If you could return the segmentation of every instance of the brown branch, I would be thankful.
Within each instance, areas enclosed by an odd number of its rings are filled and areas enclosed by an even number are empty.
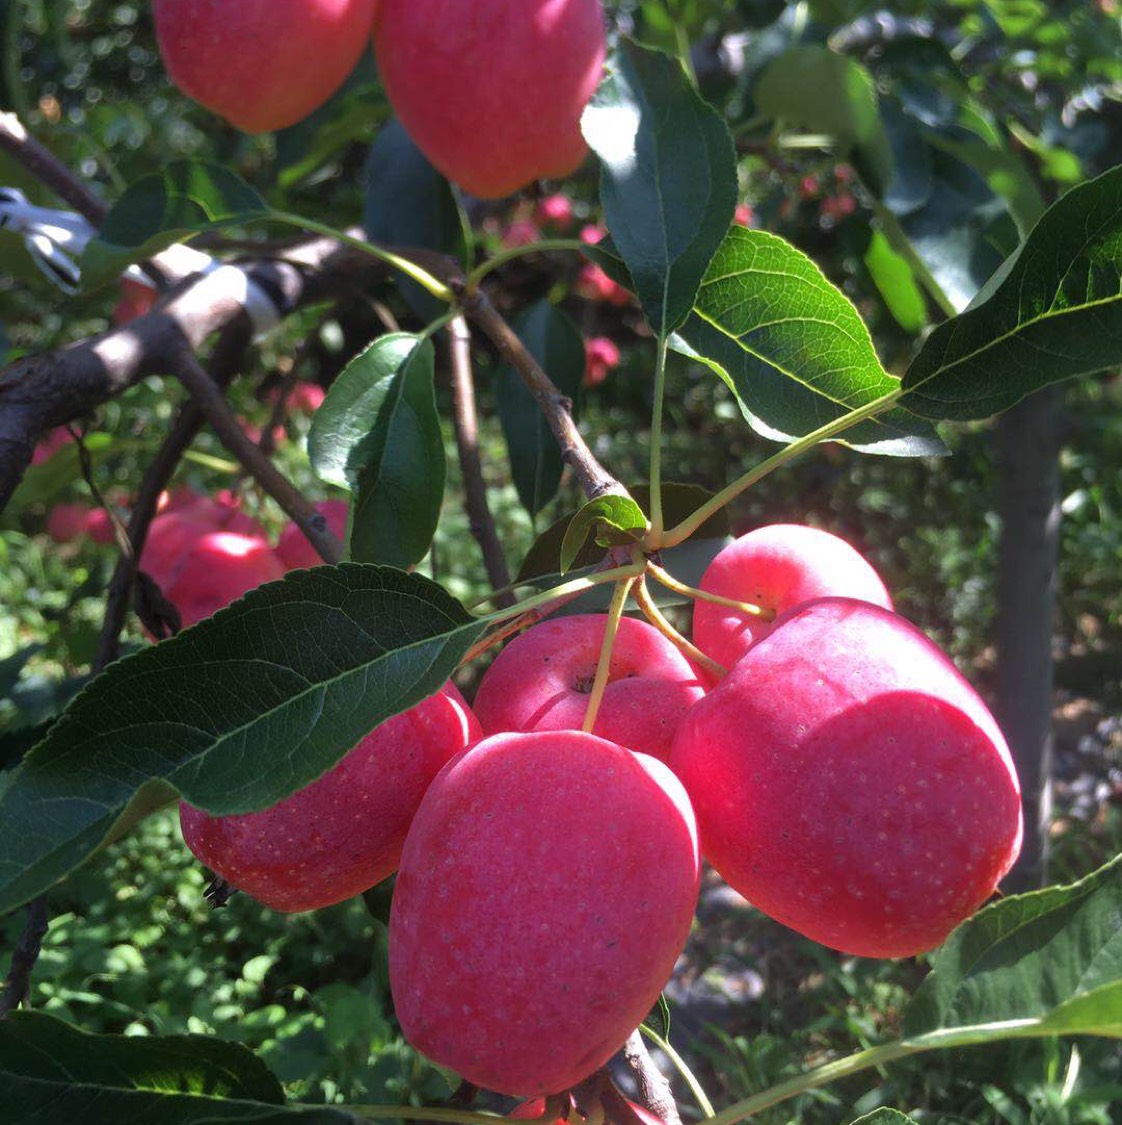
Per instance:
[[[0,1021],[28,999],[30,994],[30,977],[41,950],[42,941],[48,930],[48,916],[45,896],[39,896],[28,903],[27,909],[28,913],[27,922],[13,953],[11,967],[5,981],[3,991],[0,995]]]
[[[128,531],[131,551],[122,552],[109,585],[105,617],[101,633],[94,668],[100,670],[119,656],[119,639],[133,591],[139,561],[142,555],[149,527],[157,513],[159,498],[169,483],[183,454],[190,446],[206,421],[205,415],[196,402],[190,401],[182,406],[168,436],[145,471],[129,518]],[[210,377],[216,386],[223,388],[233,380],[250,340],[250,327],[244,317],[228,325],[219,338],[210,358]]]
[[[328,527],[326,519],[273,464],[267,455],[245,434],[219,388],[200,364],[192,350],[184,348],[172,366],[173,371],[192,396],[225,448],[245,467],[267,494],[271,496],[300,528],[323,560],[328,563],[339,563],[343,554],[342,545]]]
[[[472,364],[470,331],[463,317],[458,315],[449,323],[448,330],[451,362],[450,371],[455,439],[462,473],[465,508],[469,518],[471,531],[479,545],[488,577],[493,589],[499,592],[492,601],[500,609],[514,604],[513,592],[504,589],[510,585],[511,577],[503,549],[489,505],[479,449],[477,412]]]
[[[31,174],[96,227],[101,224],[109,210],[109,205],[97,196],[44,146],[30,135],[14,113],[0,111],[0,148],[21,163]]]
[[[655,1065],[638,1028],[629,1037],[623,1049],[624,1058],[636,1077],[640,1104],[668,1125],[682,1125],[669,1080]]]
[[[502,357],[514,367],[534,395],[561,450],[562,459],[571,466],[588,500],[610,494],[629,496],[626,488],[604,468],[588,446],[573,419],[571,400],[563,395],[482,290],[468,292],[462,282],[452,281],[452,286],[464,314],[483,331],[496,347]]]

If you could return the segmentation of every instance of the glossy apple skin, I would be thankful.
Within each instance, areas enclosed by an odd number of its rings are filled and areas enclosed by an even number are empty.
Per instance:
[[[546,620],[510,641],[481,679],[473,706],[486,735],[508,731],[581,730],[603,640],[607,615],[572,615]],[[623,617],[616,637],[608,683],[593,733],[632,750],[666,760],[673,737],[685,712],[706,693],[697,673],[685,656],[647,622]]]
[[[702,590],[771,610],[777,617],[812,599],[834,596],[864,600],[891,610],[893,601],[876,571],[848,542],[830,533],[803,525],[779,524],[763,526],[741,536],[712,559],[699,584]],[[693,640],[701,650],[728,669],[754,644],[771,631],[772,622],[716,604],[699,600],[694,603]]]
[[[281,533],[276,552],[286,569],[308,568],[322,565],[323,561],[298,526],[290,521]],[[328,527],[340,541],[345,542],[348,513],[348,502],[341,500],[327,500],[315,503],[316,509],[326,518]]]
[[[887,610],[860,601],[829,597],[794,610],[748,652],[725,679],[685,717],[669,759],[694,801],[705,855],[730,885],[766,914],[816,941],[849,954],[883,958],[908,956],[933,948],[990,896],[1019,853],[1022,831],[1020,790],[1009,752],[992,715],[952,663],[911,624]]]
[[[300,912],[324,907],[359,894],[389,876],[396,869],[409,825],[427,787],[446,762],[481,735],[469,708],[442,690],[411,709],[380,724],[325,775],[269,809],[242,815],[214,817],[183,802],[179,810],[184,839],[193,854],[220,877],[269,907],[282,912]]]
[[[408,1041],[432,1060],[491,1090],[523,1097],[562,1091],[588,1076],[618,1050],[657,1000],[688,934],[698,892],[699,862],[694,818],[685,792],[664,764],[588,734],[568,731],[493,735],[450,762],[426,793],[406,840],[391,909],[389,943],[390,978],[396,1013]]]
[[[471,4],[444,0],[382,2],[375,18],[374,40],[379,74],[390,102],[413,140],[437,169],[472,194],[485,198],[504,197],[537,179],[564,177],[576,169],[588,152],[580,131],[580,115],[601,77],[605,51],[604,17],[600,0],[472,0]]]
[[[159,51],[171,80],[180,91],[247,133],[261,133],[296,124],[324,103],[344,82],[366,49],[376,6],[375,0],[152,0]]]

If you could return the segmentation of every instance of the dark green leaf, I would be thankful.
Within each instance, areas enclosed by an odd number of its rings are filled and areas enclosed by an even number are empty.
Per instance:
[[[650,1013],[643,1022],[645,1026],[649,1028],[657,1035],[664,1040],[668,1039],[671,1025],[671,1014],[668,1001],[664,993],[660,993],[657,1003]]]
[[[405,568],[417,564],[427,553],[438,523],[446,477],[446,462],[434,387],[435,352],[430,340],[419,340],[409,354],[387,378],[383,352],[377,351],[368,369],[364,364],[365,356],[378,347],[378,342],[349,366],[348,373],[363,363],[363,373],[354,377],[364,385],[361,404],[371,428],[357,450],[358,471],[350,534],[350,555],[354,561],[380,563]],[[352,424],[357,415],[351,411]]]
[[[286,1099],[278,1081],[255,1054],[238,1044],[196,1035],[157,1038],[91,1034],[44,1013],[18,1011],[0,1023],[0,1074],[65,1087],[100,1087],[107,1091],[117,1089],[240,1099],[281,1106]]]
[[[925,300],[907,260],[894,251],[883,234],[878,230],[874,230],[864,257],[865,264],[889,311],[900,326],[909,333],[917,334],[927,325],[927,313]]]
[[[630,271],[645,314],[654,331],[662,336],[678,327],[688,315],[700,281],[731,222],[737,196],[735,161],[729,134],[719,115],[696,93],[677,61],[624,38],[609,65],[608,75],[586,109],[582,124],[588,142],[602,163],[600,197],[615,246]]]
[[[871,75],[854,60],[817,45],[799,45],[788,50],[770,62],[759,78],[752,92],[759,114],[833,137],[840,156],[848,155],[875,192],[882,192],[892,178],[892,153],[878,110],[875,85]]]
[[[181,161],[171,163],[159,173],[147,176],[130,186],[109,212],[96,238],[88,245],[81,262],[83,287],[88,290],[114,280],[128,265],[143,260],[192,235],[267,216],[270,208],[252,188],[225,167],[201,162]]]
[[[1014,1035],[1091,1034],[1122,1038],[1122,856],[1077,883],[1006,898],[986,908],[961,925],[933,957],[932,969],[905,1014],[905,1035],[909,1041],[961,1029],[979,1028],[977,1041]],[[986,1031],[993,1024],[999,1032]]]
[[[467,267],[470,232],[465,215],[447,180],[435,170],[414,143],[398,120],[393,119],[380,130],[369,152],[364,174],[365,190],[364,227],[368,240],[378,244],[429,250],[453,257]],[[404,279],[399,282],[402,294],[416,313],[424,320],[434,319],[445,307],[415,282]]]
[[[618,495],[607,495],[588,502],[575,515],[567,528],[561,547],[561,571],[565,574],[569,570],[588,537],[595,530],[597,543],[604,547],[637,540],[647,528],[647,521],[643,511],[632,498]]]
[[[280,582],[270,583],[176,637],[117,662],[89,685],[9,778],[0,800],[0,914],[37,895],[86,860],[133,805],[132,816],[164,800],[172,788],[197,806],[222,816],[266,807],[322,775],[378,723],[416,704],[441,686],[484,627],[440,587],[423,577],[388,568],[348,564],[294,572]]]
[[[510,365],[504,365],[498,373],[495,385],[499,415],[508,449],[513,479],[520,502],[533,517],[556,495],[564,467],[557,441],[550,429],[533,394]],[[573,401],[575,418],[585,365],[583,337],[570,319],[547,300],[542,299],[523,312],[512,325],[519,337],[561,392]]]
[[[881,367],[866,326],[849,300],[831,284],[809,258],[773,234],[736,227],[730,230],[699,290],[695,311],[672,344],[710,366],[734,392],[745,418],[758,433],[775,440],[788,441],[805,436],[829,422],[897,390],[900,382]],[[843,442],[869,452],[905,456],[938,454],[945,450],[931,426],[898,407],[847,431]]]
[[[934,419],[979,419],[1003,411],[1034,391],[1065,379],[1090,374],[1122,362],[1122,170],[1121,166],[1070,191],[1046,212],[1020,249],[993,276],[966,312],[939,326],[929,337],[904,376],[904,404],[915,413]]]
[[[18,651],[12,655],[0,661],[0,699],[5,699],[11,696],[12,692],[29,660],[40,653],[44,647],[39,644],[32,644]]]

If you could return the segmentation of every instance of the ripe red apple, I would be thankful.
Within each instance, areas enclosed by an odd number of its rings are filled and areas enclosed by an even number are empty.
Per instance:
[[[699,585],[702,590],[773,611],[776,617],[811,599],[832,596],[857,598],[892,610],[891,597],[873,567],[846,541],[828,532],[802,525],[777,524],[760,527],[741,536],[718,553],[706,570]],[[753,644],[771,631],[773,622],[700,599],[693,604],[693,640],[702,651],[729,669]]]
[[[445,0],[396,0],[381,4],[375,17],[374,40],[379,74],[391,104],[415,143],[438,170],[472,194],[486,198],[504,197],[538,178],[564,177],[576,169],[588,151],[579,128],[580,115],[600,80],[605,51],[604,16],[600,0],[473,0],[468,4]]]
[[[584,1079],[618,1050],[657,1000],[687,937],[698,891],[699,866],[694,819],[684,790],[663,763],[589,734],[564,731],[493,735],[449,763],[426,793],[405,842],[391,909],[389,940],[390,981],[397,1017],[409,1042],[439,1064],[488,1089],[521,1096],[559,1092]]]
[[[481,681],[473,704],[485,735],[509,731],[581,730],[600,654],[607,615],[591,614],[548,619],[511,641],[490,666]],[[624,616],[615,639],[608,683],[593,732],[614,743],[666,760],[676,729],[686,711],[706,693],[687,657],[648,623]]]
[[[367,46],[377,0],[152,0],[159,50],[172,81],[181,91],[245,132],[256,133],[279,129],[300,121],[329,99],[349,75]]]
[[[271,908],[289,913],[317,909],[356,895],[383,880],[396,869],[408,827],[424,793],[444,763],[480,736],[471,710],[443,690],[380,725],[355,746],[332,771],[272,807],[250,814],[213,817],[183,802],[179,811],[185,842],[196,857],[225,880]]]
[[[285,569],[265,538],[222,531],[209,531],[196,538],[185,551],[174,577],[161,585],[164,594],[178,609],[183,627],[197,623],[257,586],[283,577]]]
[[[934,947],[990,896],[1019,853],[1022,825],[1019,785],[1006,744],[990,712],[948,659],[908,621],[880,607],[852,599],[826,598],[795,609],[749,651],[717,688],[689,712],[680,728],[669,760],[695,802],[704,853],[730,885],[768,915],[818,942],[848,953],[874,957],[906,957]]]
[[[324,563],[301,530],[295,523],[289,522],[281,533],[276,552],[286,570],[318,566]],[[342,541],[346,541],[346,530],[348,514],[348,502],[341,500],[326,500],[315,503],[316,509],[326,518],[329,529]]]

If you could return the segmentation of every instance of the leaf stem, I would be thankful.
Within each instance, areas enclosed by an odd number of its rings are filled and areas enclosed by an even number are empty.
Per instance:
[[[394,268],[420,285],[437,299],[451,303],[455,299],[451,289],[427,271],[405,257],[327,225],[306,217],[281,211],[268,211],[267,218],[336,240],[341,243],[377,259]]]
[[[637,604],[644,615],[653,626],[692,661],[703,668],[716,679],[722,679],[727,673],[727,669],[699,649],[679,632],[666,618],[651,597],[645,583],[645,579],[641,579],[635,588],[634,595]]]
[[[642,546],[649,551],[665,549],[679,544],[687,539],[710,518],[743,492],[777,469],[806,452],[822,441],[832,439],[858,423],[874,417],[895,405],[904,392],[898,387],[870,403],[846,414],[793,442],[746,473],[713,497],[680,523],[657,538],[650,533]]]
[[[484,620],[493,624],[497,624],[571,594],[577,594],[601,585],[636,577],[643,571],[640,563],[602,571],[560,584],[527,599],[515,605],[484,616]]]
[[[588,245],[579,239],[557,238],[555,239],[544,239],[522,246],[510,247],[499,252],[476,267],[467,276],[465,284],[468,292],[472,292],[487,275],[511,261],[526,256],[537,253],[567,250],[584,251]]]
[[[670,1043],[645,1024],[641,1024],[638,1030],[659,1048],[667,1057],[686,1083],[702,1111],[705,1118],[714,1118],[716,1112],[699,1081],[688,1065]]]
[[[749,616],[756,617],[764,621],[773,621],[776,615],[775,611],[749,603],[729,598],[682,583],[662,567],[648,560],[646,571],[662,585],[675,592],[694,600],[704,601],[734,609]]]
[[[582,725],[582,730],[586,733],[592,733],[609,679],[612,653],[619,625],[631,588],[638,579],[635,575],[619,581],[616,585],[608,611],[602,643],[596,671]]]
[[[661,451],[663,414],[665,391],[665,373],[668,351],[668,338],[664,335],[659,337],[654,380],[654,398],[653,402],[650,441],[650,484],[651,524],[649,535],[656,540],[662,535],[664,528],[664,518],[661,491]]]

